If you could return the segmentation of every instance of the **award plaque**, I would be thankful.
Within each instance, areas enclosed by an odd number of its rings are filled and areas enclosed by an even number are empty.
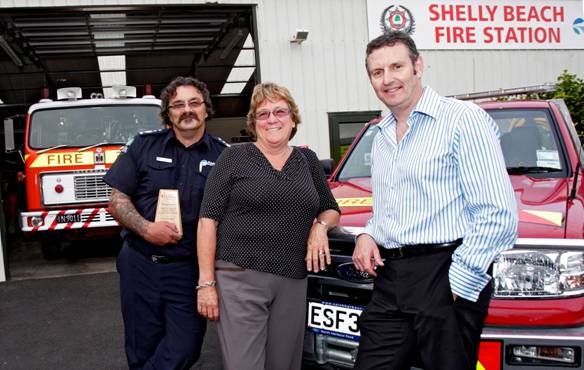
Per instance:
[[[156,211],[155,218],[155,222],[161,221],[165,221],[175,224],[179,234],[183,235],[181,214],[179,197],[179,193],[177,189],[160,189],[159,192]]]

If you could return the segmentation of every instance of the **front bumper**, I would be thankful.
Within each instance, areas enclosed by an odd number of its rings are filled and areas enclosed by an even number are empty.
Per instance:
[[[83,208],[81,209],[75,209],[57,210],[33,212],[22,212],[20,215],[20,224],[23,232],[51,231],[60,230],[113,227],[118,226],[118,224],[106,208]]]
[[[481,339],[481,346],[479,354],[479,362],[476,369],[495,370],[530,370],[539,369],[553,370],[584,369],[584,365],[582,360],[584,348],[584,327],[557,329],[540,328],[518,329],[490,327],[485,327]],[[304,360],[323,366],[330,365],[342,368],[353,368],[354,363],[358,349],[358,342],[351,340],[317,333],[307,330],[305,334],[304,351]],[[519,358],[511,353],[512,348],[517,346],[561,347],[573,348],[575,352],[575,362],[571,364],[555,362],[526,363],[526,359]]]

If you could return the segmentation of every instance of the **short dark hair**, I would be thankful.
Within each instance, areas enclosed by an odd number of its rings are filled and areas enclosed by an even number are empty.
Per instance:
[[[205,83],[195,78],[188,76],[189,77],[178,76],[165,87],[161,92],[160,98],[161,102],[161,107],[160,116],[164,124],[167,125],[172,126],[168,113],[170,100],[176,93],[177,88],[183,86],[192,86],[199,90],[203,96],[204,102],[209,120],[215,113],[212,103],[209,91]]]
[[[389,46],[393,46],[399,43],[403,44],[407,47],[409,52],[409,56],[413,64],[415,64],[419,57],[419,53],[414,41],[409,34],[399,31],[391,31],[386,33],[385,33],[372,40],[367,44],[366,53],[366,67],[368,70],[367,60],[370,54],[374,51],[383,47]]]

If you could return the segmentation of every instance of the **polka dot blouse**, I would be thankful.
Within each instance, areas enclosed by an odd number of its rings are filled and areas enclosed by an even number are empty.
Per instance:
[[[307,275],[305,260],[308,236],[315,217],[322,212],[329,209],[340,210],[331,192],[316,154],[309,149],[294,147],[290,156],[281,171],[274,169],[267,159],[253,143],[249,143],[230,147],[224,150],[210,174],[206,185],[200,213],[200,218],[208,218],[218,221],[217,249],[216,258],[230,262],[242,267],[292,278],[301,279]]]

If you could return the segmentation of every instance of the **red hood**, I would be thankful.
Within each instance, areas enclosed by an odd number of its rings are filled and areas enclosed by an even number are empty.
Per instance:
[[[567,181],[563,179],[536,179],[525,176],[510,176],[515,191],[519,212],[519,238],[541,238],[543,234],[548,238],[564,238],[566,204],[568,193]],[[371,187],[370,178],[357,178],[344,182],[331,182],[331,189],[341,208],[342,214],[340,225],[347,227],[363,227],[370,216],[371,202]]]

